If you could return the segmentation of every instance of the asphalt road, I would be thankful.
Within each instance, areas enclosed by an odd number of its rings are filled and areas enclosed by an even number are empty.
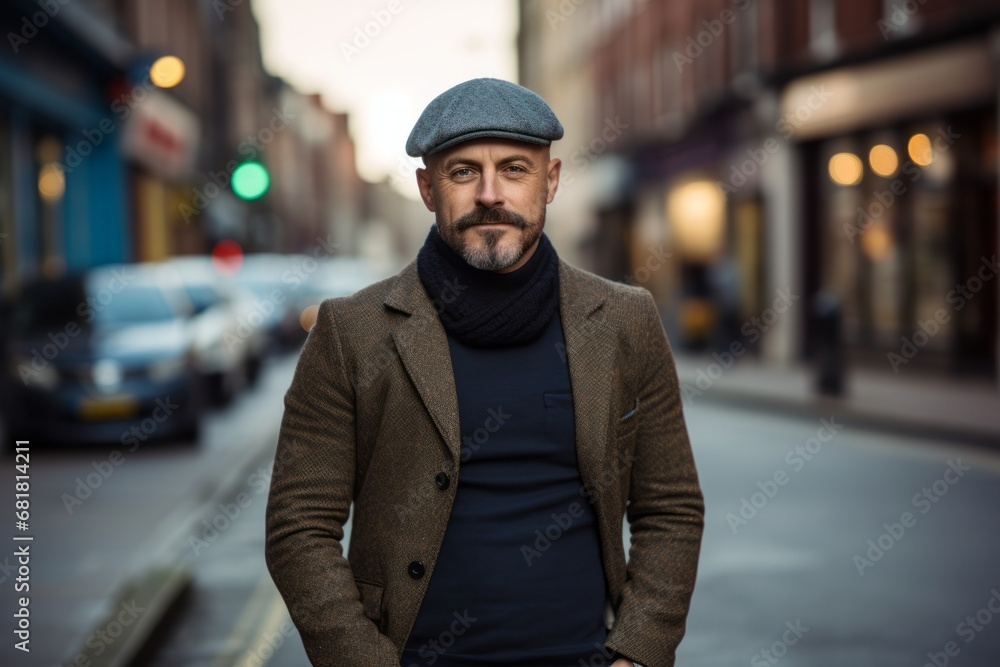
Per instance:
[[[131,452],[129,446],[76,448],[32,441],[30,447],[31,520],[28,534],[32,535],[30,565],[30,655],[15,648],[13,612],[18,608],[17,567],[14,516],[14,456],[8,456],[0,478],[0,498],[7,499],[10,508],[9,525],[0,535],[8,545],[0,554],[0,611],[3,615],[0,665],[69,665],[85,647],[91,633],[113,605],[121,583],[155,562],[178,561],[194,556],[182,549],[190,536],[198,537],[189,524],[197,509],[213,494],[223,479],[258,453],[272,453],[282,409],[280,398],[290,382],[295,356],[271,360],[258,386],[228,406],[209,414],[200,443],[145,441]],[[86,657],[92,657],[104,643],[96,637]]]
[[[1000,663],[1000,612],[1000,580],[1000,455],[950,444],[842,428],[834,414],[823,422],[757,413],[699,402],[685,410],[706,500],[706,529],[696,591],[677,667],[748,665],[841,665],[994,667]],[[150,445],[134,452],[71,515],[62,499],[106,452],[33,449],[33,649],[30,661],[14,650],[9,620],[0,652],[0,665],[53,665],[67,659],[83,630],[105,609],[110,587],[124,572],[164,555],[162,544],[187,542],[187,552],[179,555],[191,568],[195,584],[177,619],[164,628],[153,667],[227,665],[298,667],[308,665],[300,641],[263,566],[263,520],[266,498],[257,467],[267,465],[293,363],[289,358],[271,367],[261,387],[214,416],[201,445]],[[181,517],[228,474],[237,474],[225,502],[244,492],[249,501],[224,531],[208,540]],[[10,619],[14,595],[10,576],[0,586],[4,619]],[[0,479],[2,496],[13,498],[12,471]],[[264,453],[256,463],[249,452]]]
[[[678,654],[677,667],[746,665],[823,666],[829,665],[916,666],[927,664],[990,667],[1000,664],[1000,616],[989,609],[1000,609],[1000,538],[996,509],[1000,504],[1000,456],[952,445],[842,428],[833,414],[822,423],[701,404],[687,408],[689,427],[706,498],[706,529],[697,587],[684,640]],[[301,644],[263,567],[263,503],[256,503],[239,530],[228,534],[209,558],[200,559],[197,588],[203,592],[169,642],[170,648],[156,667],[179,665],[253,665],[308,666]]]

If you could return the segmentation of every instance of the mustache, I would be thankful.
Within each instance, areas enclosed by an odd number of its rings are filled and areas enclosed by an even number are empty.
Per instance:
[[[522,216],[515,212],[503,209],[478,207],[469,213],[456,219],[454,223],[455,229],[462,230],[477,225],[494,223],[502,223],[514,225],[521,228],[527,228],[531,226],[529,222]]]

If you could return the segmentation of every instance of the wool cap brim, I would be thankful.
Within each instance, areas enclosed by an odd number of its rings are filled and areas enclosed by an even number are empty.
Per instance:
[[[483,138],[501,138],[548,146],[563,136],[563,127],[548,104],[538,95],[529,89],[507,81],[491,78],[477,78],[454,86],[431,101],[419,117],[406,142],[406,153],[413,157],[425,157],[466,141]]]

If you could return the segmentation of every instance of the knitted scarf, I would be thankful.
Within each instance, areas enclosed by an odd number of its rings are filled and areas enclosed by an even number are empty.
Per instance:
[[[522,344],[537,340],[558,309],[558,256],[546,234],[542,232],[538,246],[525,264],[514,271],[501,273],[472,266],[439,235],[438,226],[433,224],[417,256],[418,274],[429,297],[435,302],[441,322],[449,335],[470,347],[489,347]]]

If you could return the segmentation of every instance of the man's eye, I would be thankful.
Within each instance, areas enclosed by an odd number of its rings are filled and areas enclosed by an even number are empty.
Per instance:
[[[514,173],[522,173],[525,171],[524,168],[518,165],[508,165],[507,170],[511,171]]]
[[[468,176],[472,174],[472,170],[469,168],[459,168],[453,172],[453,176],[459,177],[463,177]]]

